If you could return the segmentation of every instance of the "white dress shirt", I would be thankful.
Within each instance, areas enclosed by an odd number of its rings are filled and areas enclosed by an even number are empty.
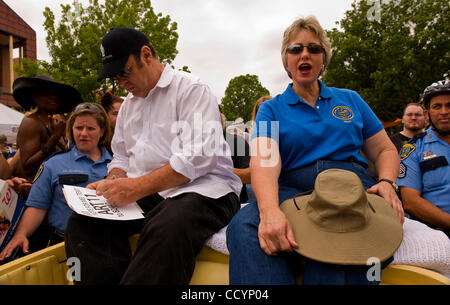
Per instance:
[[[189,73],[173,70],[167,63],[158,82],[145,98],[135,97],[130,93],[121,106],[117,119],[114,136],[112,141],[113,159],[108,166],[109,172],[114,168],[122,169],[131,178],[143,176],[170,163],[172,169],[191,180],[183,185],[165,190],[159,193],[163,198],[171,197],[188,192],[194,192],[212,198],[218,198],[232,192],[239,196],[242,184],[239,178],[233,174],[233,166],[230,149],[223,136],[217,100],[208,87],[196,77]]]

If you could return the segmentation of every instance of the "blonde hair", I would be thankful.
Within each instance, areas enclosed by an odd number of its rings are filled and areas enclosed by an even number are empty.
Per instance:
[[[308,30],[315,34],[318,38],[321,46],[325,49],[323,56],[323,64],[324,66],[321,72],[321,74],[324,72],[330,61],[332,56],[331,43],[327,35],[325,30],[323,30],[316,17],[312,15],[305,18],[300,18],[294,21],[285,31],[283,35],[281,53],[283,65],[289,77],[292,78],[290,73],[288,69],[287,60],[287,47],[289,46],[292,36],[302,30]]]
[[[76,118],[81,115],[92,115],[96,120],[100,128],[104,130],[104,134],[100,139],[98,144],[100,145],[109,146],[112,136],[109,118],[105,110],[100,104],[96,103],[83,103],[79,104],[71,114],[67,122],[66,127],[66,137],[71,143],[75,144],[73,136],[73,126]]]
[[[252,132],[256,116],[260,107],[262,103],[268,100],[272,99],[272,96],[262,96],[256,101],[253,108],[251,121],[246,123],[250,123],[249,129],[250,133]]]
[[[262,96],[256,101],[254,106],[253,109],[252,113],[252,117],[251,121],[254,122],[256,117],[256,115],[258,111],[261,104],[266,101],[272,99],[272,97],[270,96]]]

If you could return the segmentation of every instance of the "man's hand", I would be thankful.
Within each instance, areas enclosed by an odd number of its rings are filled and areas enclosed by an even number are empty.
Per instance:
[[[139,193],[140,186],[137,182],[137,178],[118,178],[116,179],[105,179],[89,184],[87,188],[96,190],[96,194],[104,197],[110,205],[121,207],[129,204],[143,197]]]
[[[66,122],[64,120],[60,119],[55,119],[51,118],[50,125],[50,129],[52,134],[53,134],[58,138],[59,138],[65,135],[66,126]]]
[[[377,184],[373,185],[370,189],[367,190],[367,193],[373,194],[377,194],[384,198],[393,209],[397,215],[397,216],[401,223],[402,225],[404,222],[404,211],[402,205],[402,204],[394,190],[391,185],[387,182],[382,181]]]
[[[96,181],[87,185],[86,188],[94,190],[96,190],[99,183],[107,179],[101,179],[103,180]]]
[[[293,252],[292,248],[296,248],[299,246],[295,241],[294,235],[291,226],[284,213],[277,207],[266,211],[260,214],[261,219],[258,230],[258,235],[261,248],[268,255],[275,255],[281,251]]]
[[[11,187],[16,191],[14,192],[19,193],[23,190],[26,190],[28,193],[32,186],[31,182],[30,184],[27,179],[16,177],[14,177],[14,178],[6,180],[6,181],[10,187]]]

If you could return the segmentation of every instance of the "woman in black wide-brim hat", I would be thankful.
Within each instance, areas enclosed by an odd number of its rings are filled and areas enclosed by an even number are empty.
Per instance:
[[[17,136],[17,143],[20,150],[20,160],[19,169],[17,175],[27,178],[33,178],[38,170],[40,165],[49,155],[58,150],[65,149],[65,142],[63,137],[65,132],[65,121],[53,121],[51,117],[55,114],[62,114],[71,112],[76,105],[82,102],[81,94],[74,88],[68,85],[56,82],[51,77],[44,75],[40,75],[32,78],[24,77],[16,79],[13,85],[13,95],[15,99],[25,110],[30,111],[30,114],[25,116],[21,123]]]

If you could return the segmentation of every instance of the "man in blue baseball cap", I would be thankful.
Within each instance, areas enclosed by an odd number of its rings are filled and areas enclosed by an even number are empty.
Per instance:
[[[68,257],[78,257],[81,262],[81,284],[188,284],[194,270],[195,258],[202,248],[206,239],[226,225],[239,209],[239,194],[242,187],[240,179],[234,175],[230,150],[223,137],[217,100],[207,85],[191,74],[174,70],[168,65],[159,61],[151,44],[144,34],[134,29],[126,28],[114,28],[103,39],[101,45],[103,67],[98,78],[116,78],[120,86],[129,92],[119,111],[112,143],[113,159],[108,167],[109,172],[107,177],[88,186],[107,199],[109,203],[118,206],[125,206],[136,201],[145,213],[145,220],[121,221],[108,221],[75,214],[70,218],[66,231],[66,248]],[[128,240],[129,235],[140,233],[136,254],[131,257]]]

